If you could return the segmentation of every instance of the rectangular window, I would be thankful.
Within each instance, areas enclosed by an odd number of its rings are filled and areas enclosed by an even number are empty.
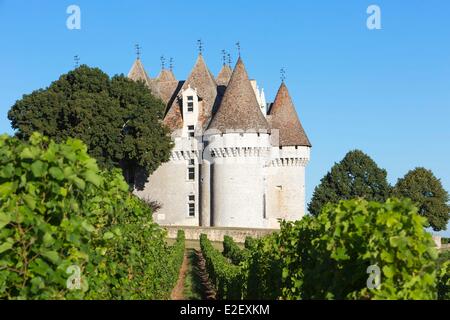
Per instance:
[[[189,167],[188,170],[188,180],[190,181],[194,181],[195,179],[195,167]]]
[[[188,125],[188,136],[190,137],[194,137],[195,135],[195,127],[192,125]]]
[[[267,218],[266,213],[266,196],[267,195],[263,194],[263,218],[265,219]]]
[[[194,217],[195,215],[195,195],[189,195],[188,198],[188,216],[190,217]]]
[[[187,99],[189,101],[193,101],[193,96],[188,96]]]
[[[187,111],[189,112],[193,112],[193,102],[188,102],[187,107]]]

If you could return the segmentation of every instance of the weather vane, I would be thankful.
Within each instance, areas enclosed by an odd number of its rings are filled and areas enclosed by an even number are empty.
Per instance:
[[[223,60],[223,65],[226,65],[226,51],[224,50],[221,51]]]
[[[240,53],[241,47],[240,46],[240,42],[239,41],[237,42],[236,43],[237,48],[238,52],[238,53],[239,58],[241,54]]]
[[[173,71],[173,59],[171,56],[169,60],[169,65],[170,71]]]
[[[232,62],[231,59],[231,54],[229,53],[227,54],[228,58],[228,63],[230,67]]]
[[[203,44],[201,39],[197,40],[197,43],[200,56],[201,55],[203,51]]]
[[[162,70],[166,69],[165,68],[165,58],[163,54],[160,58]]]
[[[78,55],[76,55],[74,56],[75,68],[78,68],[79,67],[79,63],[80,59]]]
[[[285,74],[285,70],[286,69],[282,68],[280,70],[280,77],[282,82],[284,82],[286,78]]]
[[[137,58],[138,60],[139,58],[140,60],[141,48],[139,44],[136,44],[135,47]]]

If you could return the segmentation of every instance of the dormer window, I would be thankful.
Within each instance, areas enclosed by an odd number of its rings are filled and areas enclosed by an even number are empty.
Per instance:
[[[194,104],[193,101],[188,101],[187,106],[187,111],[189,112],[193,112],[194,108]],[[191,98],[193,97],[189,97],[187,98]]]

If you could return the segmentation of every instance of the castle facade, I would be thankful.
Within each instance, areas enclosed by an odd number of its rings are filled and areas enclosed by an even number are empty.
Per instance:
[[[279,228],[278,219],[299,220],[305,213],[305,169],[309,161],[311,145],[299,119],[285,83],[283,80],[273,103],[267,103],[263,89],[259,88],[255,80],[249,79],[243,60],[239,58],[233,70],[225,62],[217,78],[213,76],[200,53],[190,74],[185,81],[176,80],[172,70],[163,68],[156,78],[149,78],[140,59],[136,59],[127,77],[137,81],[144,81],[154,95],[158,96],[167,105],[164,123],[171,129],[174,145],[170,160],[159,167],[149,178],[142,190],[135,190],[136,194],[142,198],[160,203],[161,207],[154,215],[154,221],[162,225],[235,227],[252,228]]]

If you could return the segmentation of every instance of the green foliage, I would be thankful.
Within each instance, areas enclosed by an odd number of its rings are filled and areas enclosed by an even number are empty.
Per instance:
[[[312,199],[308,206],[309,212],[313,215],[318,215],[327,203],[337,203],[341,200],[357,198],[363,198],[369,201],[384,201],[390,196],[391,188],[386,179],[387,173],[385,169],[380,169],[374,161],[369,156],[358,150],[354,150],[347,153],[341,162],[335,164],[331,169],[321,180],[320,184],[315,188]]]
[[[435,299],[435,261],[437,253],[430,235],[424,229],[425,219],[417,214],[417,210],[409,200],[402,201],[393,199],[385,203],[369,202],[362,200],[341,201],[336,205],[328,205],[317,218],[310,218],[294,223],[284,223],[279,238],[279,245],[283,248],[281,257],[284,283],[283,297],[289,299],[343,299],[347,298],[362,299]],[[381,270],[381,289],[368,289],[365,284],[368,278],[367,269],[371,265],[377,265]]]
[[[38,90],[26,95],[14,104],[8,114],[13,128],[17,129],[17,136],[23,139],[30,137],[33,132],[37,131],[59,142],[65,141],[69,137],[78,138],[87,143],[89,154],[97,159],[102,167],[110,168],[119,166],[127,172],[136,167],[142,167],[149,173],[153,172],[161,163],[168,160],[172,144],[168,131],[161,123],[164,113],[164,104],[153,96],[144,84],[135,82],[121,75],[110,78],[98,68],[90,68],[83,65],[78,68],[63,75],[47,88]],[[39,163],[35,169],[39,171]]]
[[[241,263],[242,297],[250,299],[435,299],[439,291],[439,297],[445,297],[448,292],[448,263],[436,268],[437,253],[430,234],[424,230],[425,218],[421,217],[410,200],[389,199],[386,203],[371,202],[359,199],[342,201],[334,205],[327,205],[318,217],[308,216],[297,222],[282,222],[280,232],[249,242],[249,256]],[[368,274],[366,269],[372,265],[378,266],[381,271],[381,285],[379,289],[367,289]],[[438,279],[435,277],[438,269]],[[438,290],[435,289],[438,280]]]
[[[438,280],[437,285],[437,292],[439,300],[450,300],[450,250],[442,251],[439,254],[437,272],[437,276]]]
[[[250,249],[254,247],[254,245],[256,245],[257,240],[249,236],[248,235],[245,239],[244,246],[246,249]]]
[[[166,233],[151,221],[151,210],[145,203],[128,192],[128,186],[119,171],[110,172],[99,170],[95,161],[87,153],[87,147],[79,140],[69,138],[66,143],[58,144],[36,133],[31,135],[28,143],[4,135],[0,137],[0,298],[19,299],[167,299],[177,279],[180,262],[180,249],[184,244],[180,239],[172,249],[165,244]],[[70,290],[67,285],[71,265],[81,270],[81,289]]]
[[[431,171],[424,168],[416,168],[408,172],[404,177],[399,179],[394,187],[393,194],[397,197],[401,198],[402,197],[409,198],[418,205],[419,214],[427,218],[430,226],[436,231],[445,230],[450,217],[449,195],[442,185],[439,179],[437,179]]]
[[[282,283],[282,266],[280,263],[280,256],[281,252],[277,242],[277,238],[274,234],[273,236],[267,236],[257,240],[251,245],[250,252],[247,259],[242,264],[242,271],[246,280],[246,284],[244,284],[244,296],[246,299],[271,300],[277,299],[281,295]]]
[[[223,247],[224,249],[222,254],[229,259],[230,259],[233,264],[238,265],[243,261],[245,260],[248,254],[248,250],[242,249],[236,244],[232,238],[232,237],[226,235],[224,236]]]
[[[201,234],[200,241],[201,250],[206,262],[206,266],[210,280],[214,286],[220,299],[242,299],[243,283],[243,275],[240,267],[232,264],[216,249],[212,245],[205,234]]]

